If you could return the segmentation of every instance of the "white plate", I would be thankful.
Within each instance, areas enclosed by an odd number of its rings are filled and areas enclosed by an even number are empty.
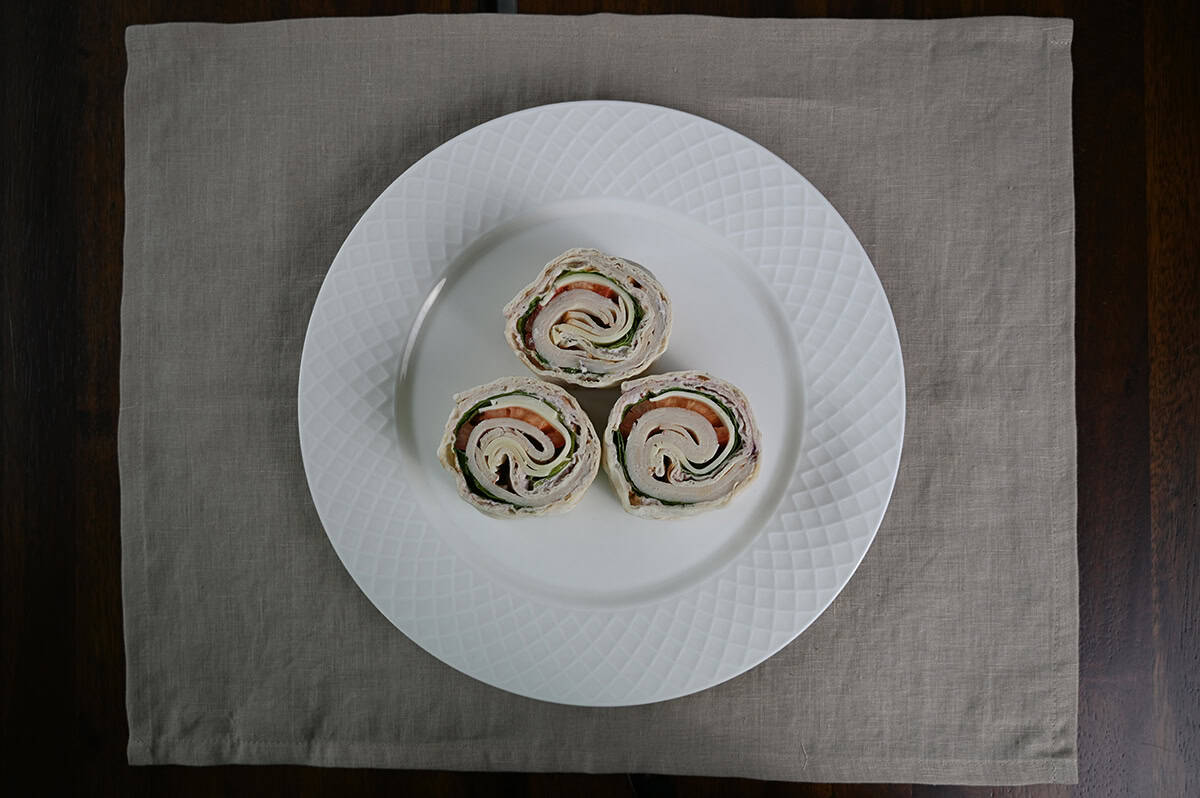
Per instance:
[[[679,697],[736,676],[788,644],[824,610],[851,576],[875,535],[894,484],[903,433],[905,399],[899,339],[883,289],[860,243],[827,200],[790,166],[747,138],[701,118],[666,108],[622,102],[578,102],[533,108],[492,120],[442,145],[402,174],[371,206],[341,246],[317,299],[304,345],[299,382],[299,428],[305,467],[316,508],[338,556],[367,596],[391,622],[434,656],[479,680],[527,696],[571,705],[627,705]],[[654,270],[673,300],[676,320],[669,350],[650,371],[700,368],[738,384],[750,398],[764,437],[764,465],[758,480],[728,508],[683,521],[657,522],[626,515],[602,472],[579,506],[565,516],[513,522],[487,519],[460,501],[435,452],[455,392],[502,376],[528,373],[504,342],[501,308],[550,259],[573,246],[595,247],[639,262]],[[573,390],[601,430],[615,390]]]

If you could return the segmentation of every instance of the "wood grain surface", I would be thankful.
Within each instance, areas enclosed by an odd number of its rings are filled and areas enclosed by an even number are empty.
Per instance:
[[[741,16],[940,17],[992,14],[1074,17],[1074,138],[1077,221],[1077,386],[1081,608],[1080,786],[1076,787],[968,788],[909,785],[826,785],[641,775],[500,774],[327,769],[295,767],[127,767],[120,573],[119,497],[116,446],[123,220],[123,29],[130,24],[188,20],[238,22],[305,16],[494,11],[511,2],[323,0],[109,0],[58,2],[0,3],[0,34],[3,38],[0,252],[0,535],[3,763],[10,782],[37,779],[34,794],[171,795],[365,794],[591,796],[1191,796],[1200,795],[1200,259],[1200,18],[1196,3],[946,0],[867,2],[800,0],[518,0],[522,13],[698,13]]]

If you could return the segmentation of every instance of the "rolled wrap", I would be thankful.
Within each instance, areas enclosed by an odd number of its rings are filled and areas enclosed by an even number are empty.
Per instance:
[[[604,435],[604,464],[608,475],[625,509],[635,515],[658,519],[678,518],[722,507],[756,477],[761,463],[761,437],[746,396],[734,385],[699,371],[678,371],[625,382],[621,387],[622,393],[610,413]]]
[[[667,348],[672,322],[671,306],[665,291],[649,270],[639,264],[592,249],[571,249],[547,264],[535,281],[524,288],[504,309],[507,341],[517,355],[535,374],[585,387],[608,387],[643,372]]]
[[[576,505],[597,474],[601,457],[599,440],[593,426],[574,398],[558,386],[529,377],[508,377],[457,394],[438,451],[439,461],[454,475],[460,496],[482,513],[497,518],[546,515],[564,512]]]

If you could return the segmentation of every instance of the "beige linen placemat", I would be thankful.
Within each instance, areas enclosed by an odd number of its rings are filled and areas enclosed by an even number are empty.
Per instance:
[[[137,763],[277,763],[414,768],[689,773],[800,780],[998,783],[1073,781],[1076,777],[1077,607],[1073,313],[1074,289],[1069,20],[1005,18],[927,22],[731,20],[706,18],[417,16],[224,26],[193,24],[130,28],[126,96],[126,231],[122,335],[120,453],[130,762]],[[811,628],[767,663],[694,697],[634,708],[580,709],[519,698],[474,681],[433,659],[391,626],[354,585],[325,537],[307,491],[296,430],[296,385],[301,346],[312,304],[332,258],[356,219],[397,174],[444,140],[500,114],[543,103],[590,98],[624,99],[667,105],[710,118],[765,144],[809,178],[843,214],[870,254],[892,302],[904,353],[909,398],[905,447],[895,494],[876,541],[845,591]]]

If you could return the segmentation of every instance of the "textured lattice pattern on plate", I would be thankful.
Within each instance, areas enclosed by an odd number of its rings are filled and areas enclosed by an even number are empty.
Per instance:
[[[336,257],[315,305],[303,351],[299,397],[300,441],[314,502],[333,545],[361,588],[391,621],[432,654],[480,680],[522,694],[558,702],[603,705],[640,703],[687,694],[735,676],[780,649],[813,621],[841,589],[863,556],[882,518],[898,467],[904,419],[903,373],[896,328],[882,287],[858,240],[829,203],[792,168],[755,143],[707,120],[660,107],[589,101],[536,108],[494,120],[460,136],[423,158],[383,193],[356,226]],[[582,197],[626,198],[667,207],[715,229],[757,264],[794,327],[810,395],[802,452],[784,500],[750,547],[724,569],[679,597],[633,608],[606,610],[567,609],[515,594],[461,560],[426,521],[404,482],[394,436],[383,433],[392,419],[396,373],[410,324],[445,267],[480,234],[549,202]]]

